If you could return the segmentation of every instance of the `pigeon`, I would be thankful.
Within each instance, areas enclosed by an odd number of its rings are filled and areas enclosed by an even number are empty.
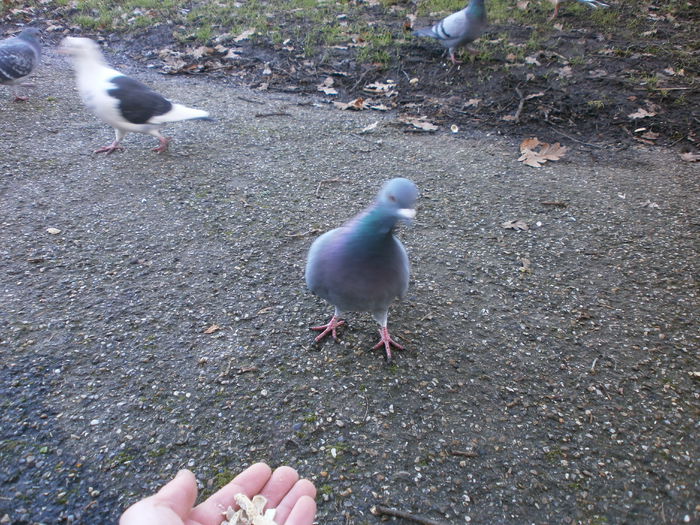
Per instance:
[[[120,143],[128,132],[137,132],[151,135],[159,139],[159,145],[152,151],[165,152],[168,148],[169,140],[160,133],[159,128],[165,123],[191,119],[210,120],[208,112],[173,103],[140,82],[123,74],[107,65],[97,43],[87,38],[67,37],[61,43],[60,52],[71,57],[74,65],[79,93],[84,104],[98,117],[115,129],[116,138],[111,144],[98,149],[94,152],[109,154],[117,150],[122,150]]]
[[[605,8],[609,7],[609,5],[598,0],[576,0],[582,3],[588,5],[593,8],[601,7]],[[558,15],[560,4],[566,0],[550,0],[554,7],[554,11],[548,20],[554,20]]]
[[[414,30],[412,35],[436,38],[449,52],[450,58],[453,64],[462,63],[455,58],[455,52],[457,48],[464,46],[475,40],[484,32],[487,22],[484,0],[471,0],[467,7],[448,16],[431,27]]]
[[[317,343],[330,333],[337,341],[337,327],[346,324],[340,318],[345,311],[369,312],[380,325],[381,340],[372,350],[385,346],[387,362],[392,360],[391,345],[402,350],[402,346],[392,339],[387,328],[388,307],[396,297],[402,298],[408,290],[409,270],[409,260],[403,245],[393,234],[397,221],[411,221],[415,216],[415,203],[418,196],[418,190],[414,183],[404,178],[394,178],[386,183],[380,191],[374,204],[340,227],[324,233],[313,242],[308,253],[305,275],[307,287],[314,293],[335,306],[335,313],[327,324],[311,328],[323,332],[314,339]]]
[[[37,28],[26,28],[17,36],[0,41],[0,84],[15,85],[24,77],[30,74],[36,67],[40,61],[41,51],[38,36],[40,32]],[[20,96],[15,94],[14,101],[26,101],[27,97]]]

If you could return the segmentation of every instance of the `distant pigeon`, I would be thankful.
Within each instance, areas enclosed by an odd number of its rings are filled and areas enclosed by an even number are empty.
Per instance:
[[[391,338],[387,326],[388,308],[395,298],[404,296],[408,289],[409,273],[409,261],[403,245],[394,235],[394,229],[398,221],[413,219],[418,191],[414,183],[404,178],[395,178],[386,183],[378,195],[375,203],[342,226],[325,233],[316,239],[309,250],[306,268],[306,282],[309,289],[335,306],[335,312],[328,324],[311,328],[323,332],[314,339],[317,343],[330,333],[337,340],[336,328],[346,323],[339,319],[347,311],[370,312],[375,320],[379,323],[381,340],[373,349],[385,347],[387,361],[392,360],[391,345],[399,349],[404,348]]]
[[[18,36],[0,41],[0,84],[5,84],[10,85],[17,84],[24,77],[30,74],[36,67],[39,63],[41,54],[40,45],[38,38],[39,30],[35,28],[25,28]],[[20,96],[15,94],[15,101],[22,101],[27,100],[27,97]]]
[[[413,35],[435,38],[449,51],[450,58],[453,64],[462,63],[455,58],[455,50],[475,40],[484,32],[487,22],[484,0],[471,0],[467,7],[448,16],[431,27],[414,30]]]
[[[104,152],[108,154],[121,149],[120,143],[128,132],[137,132],[151,135],[159,139],[159,146],[152,149],[159,152],[167,151],[169,139],[160,134],[159,129],[165,123],[191,119],[210,120],[208,112],[173,103],[140,82],[125,75],[107,65],[97,43],[87,38],[67,37],[61,43],[60,52],[72,56],[80,96],[87,107],[98,117],[115,129],[116,138],[114,142],[95,151],[95,153]]]
[[[609,7],[609,5],[598,0],[576,0],[579,2],[587,5],[593,8],[601,7],[605,8]],[[550,21],[556,18],[558,15],[560,4],[565,2],[565,0],[550,0],[554,7],[554,11],[552,15],[551,15],[549,19]]]

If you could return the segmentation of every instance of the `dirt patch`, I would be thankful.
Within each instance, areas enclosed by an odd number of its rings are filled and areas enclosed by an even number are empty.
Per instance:
[[[106,39],[111,49],[169,72],[225,76],[248,87],[296,93],[346,101],[377,96],[365,89],[370,83],[393,81],[393,96],[381,100],[384,105],[412,115],[424,115],[445,129],[452,126],[493,130],[508,134],[531,135],[600,146],[626,147],[636,141],[652,145],[677,145],[681,151],[695,150],[700,114],[698,35],[694,29],[700,22],[699,10],[682,1],[665,8],[640,2],[623,3],[606,10],[592,10],[580,5],[566,5],[554,22],[543,22],[548,13],[542,6],[530,5],[526,15],[514,7],[475,44],[476,55],[464,54],[465,65],[451,65],[437,42],[411,37],[404,14],[411,4],[402,3],[402,10],[375,2],[355,14],[361,23],[384,25],[394,41],[381,47],[372,42],[373,52],[365,52],[369,42],[355,41],[353,45],[310,45],[295,34],[312,33],[319,21],[297,17],[277,22],[293,36],[278,44],[259,34],[238,42],[222,33],[205,42],[173,36],[184,31],[182,26],[167,22],[141,29],[135,37],[91,30],[87,33]],[[33,12],[43,18],[68,24],[78,10],[52,10],[38,5]],[[320,95],[317,86],[330,75],[338,94],[332,97]],[[202,56],[192,55],[191,50],[203,45],[212,47]],[[20,22],[22,17],[7,15],[4,22]],[[47,36],[53,43],[60,37],[58,31]],[[230,48],[235,49],[235,59],[225,59]],[[414,24],[429,24],[430,17],[423,17]],[[372,56],[382,59],[372,63]]]

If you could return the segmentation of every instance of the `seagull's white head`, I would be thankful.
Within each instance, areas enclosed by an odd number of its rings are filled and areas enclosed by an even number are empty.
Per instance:
[[[62,54],[68,55],[77,60],[83,60],[94,61],[102,63],[104,60],[98,44],[91,39],[79,37],[67,37],[62,40],[59,50]]]

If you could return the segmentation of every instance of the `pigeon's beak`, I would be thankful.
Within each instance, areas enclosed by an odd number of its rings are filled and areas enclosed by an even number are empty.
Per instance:
[[[416,215],[416,211],[415,209],[407,208],[402,208],[397,211],[399,216],[405,219],[410,220],[414,219]]]

